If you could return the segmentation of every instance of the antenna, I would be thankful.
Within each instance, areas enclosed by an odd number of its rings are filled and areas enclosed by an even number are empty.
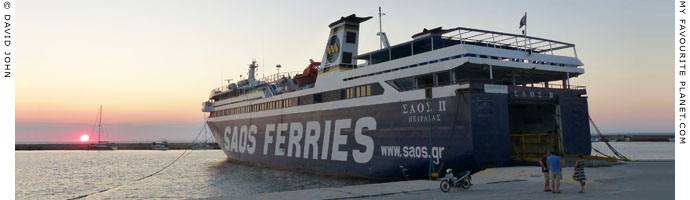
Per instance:
[[[381,6],[379,6],[379,13],[378,11],[379,19],[379,25],[380,31],[378,32],[383,32],[382,29],[382,16],[386,14],[384,13],[382,13],[381,8]]]
[[[379,13],[378,11],[379,19],[379,27],[380,31],[376,34],[379,36],[380,36],[380,47],[382,50],[385,46],[385,48],[389,48],[390,46],[386,35],[382,30],[382,16],[383,16],[387,15],[381,11],[381,6],[379,6]]]

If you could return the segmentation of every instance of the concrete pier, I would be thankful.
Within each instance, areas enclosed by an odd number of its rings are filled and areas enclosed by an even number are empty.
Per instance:
[[[585,169],[587,178],[585,189],[585,193],[578,193],[580,188],[579,183],[572,179],[573,167],[563,169],[563,179],[560,184],[562,193],[556,194],[549,192],[543,192],[544,180],[539,167],[524,166],[500,168],[491,168],[473,175],[473,186],[468,190],[462,190],[454,188],[448,193],[441,192],[439,188],[439,181],[419,180],[372,184],[332,188],[326,188],[259,194],[248,196],[227,196],[217,197],[217,199],[354,199],[495,199],[509,199],[513,200],[526,199],[657,199],[674,199],[674,161],[658,161],[656,162],[630,162],[604,167],[591,167]]]

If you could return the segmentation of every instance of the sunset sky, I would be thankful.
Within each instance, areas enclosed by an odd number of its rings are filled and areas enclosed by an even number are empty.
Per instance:
[[[275,72],[275,64],[282,64],[281,71],[301,71],[311,59],[320,60],[324,50],[331,22],[354,13],[360,16],[376,16],[379,4],[386,14],[383,19],[383,28],[392,44],[404,43],[424,28],[444,27],[450,28],[459,26],[519,34],[519,20],[527,11],[529,35],[576,44],[578,56],[584,64],[585,74],[571,81],[572,85],[586,85],[588,90],[590,113],[603,132],[610,133],[672,133],[673,129],[673,55],[673,1],[528,1],[431,1],[423,3],[412,1],[167,1],[160,0],[134,1],[127,0],[109,1],[72,0],[56,1],[22,0],[17,2],[16,135],[15,142],[77,142],[82,133],[90,132],[97,115],[99,105],[103,105],[104,139],[114,141],[192,140],[203,125],[204,115],[200,110],[211,89],[219,87],[224,79],[239,79],[253,58],[266,67],[259,70],[259,76]],[[361,24],[360,53],[378,49],[378,17]]]

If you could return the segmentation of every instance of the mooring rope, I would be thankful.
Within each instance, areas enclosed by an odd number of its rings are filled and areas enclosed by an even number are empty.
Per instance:
[[[601,139],[600,140],[604,142],[612,152],[617,158],[615,159],[626,161],[630,161],[630,159],[623,155],[611,146],[611,145],[608,141],[599,130],[598,128],[591,117],[592,116],[589,116],[589,120]],[[595,150],[603,155],[606,155],[599,151],[595,149]]]
[[[194,150],[194,149],[188,150],[190,149],[187,149],[182,153],[174,160],[164,167],[160,169],[155,172],[130,182],[128,183],[134,183],[151,177],[163,171],[175,163],[186,154],[187,155],[191,154]],[[96,194],[102,193],[122,186],[125,184],[120,184],[112,187],[87,194],[78,196],[77,197],[69,198],[68,200],[80,199],[83,198]],[[205,129],[207,125],[208,121],[208,118],[197,135],[193,141],[192,144],[196,143],[196,141],[200,135]]]

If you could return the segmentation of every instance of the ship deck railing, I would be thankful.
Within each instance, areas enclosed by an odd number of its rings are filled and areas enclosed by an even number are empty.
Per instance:
[[[472,45],[525,52],[532,54],[538,54],[568,56],[578,58],[574,44],[530,36],[492,31],[461,27],[456,28],[441,30],[430,36],[417,38],[410,41],[379,50],[366,53],[357,56],[357,59],[367,61],[363,64],[358,64],[357,67],[363,67],[423,53],[460,44]],[[572,49],[572,54],[566,53],[568,49]]]
[[[261,84],[275,84],[276,82],[284,77],[288,77],[289,78],[293,77],[298,74],[302,72],[300,71],[292,71],[290,72],[286,72],[271,74],[262,78],[257,80],[259,82],[264,82]],[[212,89],[210,97],[211,96],[212,96],[230,91],[230,89],[227,84],[225,84],[221,86],[214,89]]]
[[[554,55],[554,51],[565,49],[573,49],[573,56],[577,58],[577,53],[574,44],[536,37],[516,34],[506,33],[484,30],[461,27],[457,27],[449,30],[445,30],[448,36],[442,36],[442,38],[447,39],[459,40],[464,44],[470,43],[471,44],[479,45],[496,48],[509,49],[534,53],[541,53]]]
[[[499,80],[473,79],[463,79],[461,80],[457,80],[456,82],[461,85],[464,84],[486,84],[503,85],[507,85],[519,87],[541,88],[550,89],[557,89],[578,90],[586,90],[586,86],[571,85],[555,84],[551,83],[547,84],[543,82],[515,82],[513,85],[513,81]]]
[[[270,84],[273,84],[284,77],[292,78],[293,77],[298,74],[302,73],[302,71],[290,71],[292,72],[287,72],[272,74],[264,77],[258,80],[258,81],[263,82]]]

